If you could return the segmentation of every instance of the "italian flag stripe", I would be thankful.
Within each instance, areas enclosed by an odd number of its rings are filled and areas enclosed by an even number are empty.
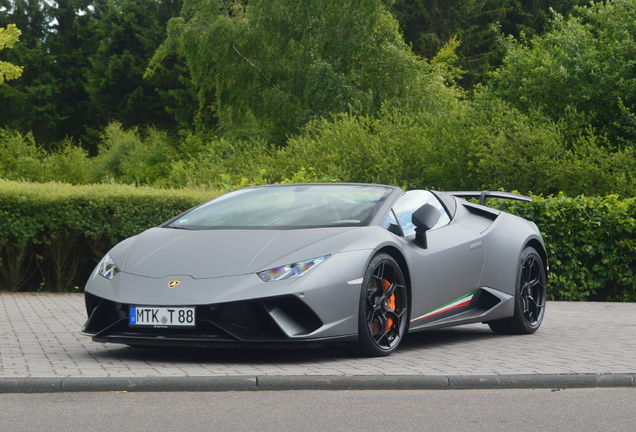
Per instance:
[[[462,296],[438,308],[410,321],[413,322],[427,318],[450,311],[463,307],[468,305],[472,299],[476,291],[476,289]]]

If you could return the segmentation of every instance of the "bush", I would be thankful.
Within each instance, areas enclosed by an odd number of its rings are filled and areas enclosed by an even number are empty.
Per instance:
[[[603,145],[603,139],[584,129],[576,131],[566,130],[567,125],[541,121],[517,110],[502,101],[481,96],[470,102],[460,103],[441,112],[411,113],[403,109],[387,108],[377,117],[342,113],[331,120],[324,119],[309,124],[300,135],[290,138],[286,147],[258,157],[248,148],[223,162],[227,166],[239,166],[233,162],[240,158],[252,161],[252,167],[241,162],[245,169],[242,176],[246,177],[262,168],[268,170],[267,180],[278,183],[304,168],[313,168],[319,178],[335,178],[348,182],[367,182],[399,185],[406,188],[434,188],[444,190],[511,190],[546,195],[562,192],[570,196],[619,194],[623,196],[636,196],[636,148],[610,149]]]
[[[37,146],[32,134],[23,135],[18,132],[6,130],[0,130],[0,178],[12,180],[25,180],[37,182],[45,182],[56,181],[74,184],[85,184],[94,182],[99,180],[98,175],[93,168],[90,160],[86,151],[70,142],[63,142],[56,151],[49,152],[45,151]]]
[[[549,295],[551,299],[564,300],[636,301],[636,198],[620,200],[614,195],[603,197],[584,197],[570,198],[563,195],[545,198],[535,196],[532,203],[522,203],[510,201],[501,201],[499,208],[526,218],[535,222],[541,231],[546,243],[551,274],[549,285]]]
[[[92,160],[99,174],[100,180],[108,178],[127,184],[154,185],[170,175],[172,165],[177,157],[177,152],[174,140],[170,139],[166,133],[151,128],[142,136],[136,128],[124,130],[120,123],[115,122],[106,127],[99,148],[99,155]]]
[[[389,184],[396,184],[409,188],[419,186],[423,179],[430,178],[426,172],[426,159],[429,154],[430,142],[423,129],[407,116],[396,111],[377,118],[347,114],[341,114],[332,121],[323,120],[313,123],[307,127],[303,135],[290,139],[288,146],[274,154],[278,177],[274,181],[281,181],[308,167],[313,168],[319,177],[336,178],[346,182],[363,182]]]
[[[165,190],[119,185],[71,186],[67,184],[53,183],[41,184],[0,180],[0,289],[14,291],[24,286],[28,289],[36,289],[39,285],[50,291],[65,291],[75,286],[82,286],[97,261],[113,246],[124,238],[137,234],[150,227],[155,226],[191,207],[218,195],[219,191],[175,190]]]
[[[113,182],[168,188],[195,187],[232,188],[237,186],[288,181],[304,171],[313,173],[304,179],[335,179],[342,181],[392,184],[408,188],[432,188],[442,190],[511,190],[546,195],[562,192],[569,196],[618,194],[622,196],[636,196],[636,147],[610,148],[606,139],[585,128],[585,120],[573,113],[569,122],[554,123],[547,121],[538,114],[525,114],[502,101],[479,92],[472,101],[449,98],[437,102],[439,110],[421,111],[408,107],[386,107],[376,116],[356,114],[355,110],[311,122],[298,135],[289,137],[286,147],[277,147],[262,139],[226,139],[199,132],[183,134],[180,138],[170,137],[165,132],[149,129],[141,133],[136,128],[126,130],[114,122],[105,129],[97,156],[89,157],[83,149],[69,142],[50,153],[38,147],[31,136],[0,130],[0,178],[41,182],[58,181],[74,184]]]
[[[40,160],[42,153],[36,146],[35,141],[32,134],[23,135],[17,132],[0,129],[0,177],[11,179],[19,179],[30,178],[37,174],[39,170]]]

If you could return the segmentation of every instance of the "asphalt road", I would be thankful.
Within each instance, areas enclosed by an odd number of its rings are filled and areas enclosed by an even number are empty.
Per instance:
[[[145,431],[282,431],[356,431],[389,430],[425,432],[430,431],[537,432],[631,432],[636,430],[636,388],[626,389],[508,390],[398,391],[315,391],[172,393],[68,393],[46,394],[0,394],[0,427],[3,432],[45,430],[50,432],[120,431],[124,430]]]

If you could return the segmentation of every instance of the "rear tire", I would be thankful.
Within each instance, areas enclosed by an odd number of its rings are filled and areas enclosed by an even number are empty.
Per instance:
[[[409,300],[404,275],[398,263],[389,254],[381,253],[373,257],[366,270],[362,284],[359,305],[358,331],[359,335],[358,341],[347,346],[351,354],[369,357],[387,356],[396,350],[404,335],[407,330]]]
[[[541,257],[533,247],[526,247],[519,258],[515,296],[515,309],[512,317],[489,322],[488,324],[492,331],[499,334],[530,334],[535,332],[540,326],[544,317],[547,292],[547,277],[546,268]]]

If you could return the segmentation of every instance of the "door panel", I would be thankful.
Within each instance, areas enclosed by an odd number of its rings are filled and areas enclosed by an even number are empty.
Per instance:
[[[407,250],[410,255],[412,290],[411,330],[431,320],[417,320],[428,313],[471,292],[478,287],[483,267],[484,251],[481,234],[460,224],[452,224],[426,232],[428,246],[425,250],[415,244],[413,236],[405,239],[408,243]]]

